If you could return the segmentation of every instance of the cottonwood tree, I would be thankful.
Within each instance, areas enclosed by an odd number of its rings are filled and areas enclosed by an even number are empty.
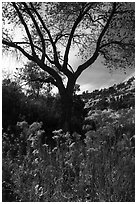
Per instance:
[[[16,68],[16,72],[15,72],[14,76],[18,82],[24,89],[27,95],[32,96],[35,98],[37,98],[41,95],[47,96],[51,95],[51,91],[53,87],[54,86],[50,83],[50,79],[48,83],[48,81],[47,79],[49,75],[44,71],[40,69],[40,68],[37,64],[32,61],[30,61],[22,67],[20,68]]]
[[[9,2],[7,3],[3,3],[3,37],[2,41],[4,50],[14,50],[21,53],[31,61],[35,62],[41,69],[48,73],[48,77],[44,81],[49,81],[58,88],[61,97],[63,114],[62,117],[64,131],[70,130],[71,118],[71,112],[73,101],[73,91],[76,81],[83,71],[89,67],[101,56],[104,58],[104,64],[111,69],[114,68],[125,68],[133,66],[134,60],[134,37],[135,33],[134,12],[135,3],[131,2],[78,2],[45,2],[41,3],[36,2],[32,3]],[[69,62],[69,57],[74,48],[78,51],[78,55],[82,57],[83,60],[78,67],[72,67]],[[18,40],[15,39],[13,35],[15,26],[22,31],[22,37]],[[12,27],[6,27],[7,24],[11,24]],[[64,75],[67,80],[63,81]]]

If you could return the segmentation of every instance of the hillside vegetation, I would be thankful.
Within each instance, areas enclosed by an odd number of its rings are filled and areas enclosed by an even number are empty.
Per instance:
[[[3,94],[5,102],[10,100],[14,108],[7,113],[8,102],[3,104],[3,169],[3,181],[2,185],[3,195],[3,201],[10,202],[10,201],[31,202],[124,202],[135,202],[135,78],[133,77],[127,81],[113,86],[107,89],[97,90],[91,93],[84,93],[80,96],[76,97],[75,104],[73,111],[73,116],[74,130],[70,133],[64,133],[57,123],[60,113],[60,101],[55,97],[47,97],[38,99],[26,98],[13,83],[12,85],[3,84]],[[14,102],[10,94],[14,91],[16,98]]]

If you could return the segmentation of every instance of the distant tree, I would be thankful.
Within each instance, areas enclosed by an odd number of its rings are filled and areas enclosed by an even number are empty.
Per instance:
[[[4,49],[18,51],[21,53],[31,61],[35,62],[40,68],[49,74],[49,77],[45,79],[55,85],[58,89],[61,97],[63,114],[62,117],[63,129],[67,131],[70,129],[71,123],[71,118],[73,99],[73,94],[76,81],[83,71],[86,69],[96,61],[100,55],[104,57],[104,64],[111,69],[114,68],[126,68],[134,64],[134,59],[135,13],[135,2],[42,2],[27,3],[13,2],[3,2],[3,37],[2,41]],[[73,48],[77,48],[79,56],[80,54],[83,58],[83,63],[82,61],[75,71],[69,64],[69,55]],[[14,37],[12,30],[16,24],[23,34],[22,38],[18,42]],[[6,24],[11,24],[12,28],[7,29]],[[63,77],[66,77],[67,81],[63,82]]]
[[[75,84],[74,89],[74,95],[76,95],[80,90],[80,85],[79,84]]]
[[[2,83],[2,126],[5,130],[6,129],[10,126],[15,125],[17,121],[19,119],[20,111],[21,113],[21,108],[23,101],[22,99],[25,97],[21,90],[21,88],[16,82],[12,81],[9,79],[4,79]]]
[[[37,98],[41,95],[48,95],[50,94],[53,87],[54,86],[50,83],[50,79],[49,82],[49,84],[47,78],[50,76],[45,72],[40,69],[37,64],[32,61],[29,61],[25,66],[21,68],[17,68],[16,70],[15,77],[17,78],[19,85],[20,83],[23,87],[24,85],[25,93],[26,91],[28,95],[32,95],[33,97]]]

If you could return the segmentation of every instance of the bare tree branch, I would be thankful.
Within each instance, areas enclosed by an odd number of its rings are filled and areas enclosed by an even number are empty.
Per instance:
[[[42,57],[41,59],[44,63],[45,57],[45,43],[43,35],[34,17],[30,11],[30,10],[27,5],[28,4],[24,3],[23,4],[27,11],[33,22],[40,37],[42,44]],[[47,59],[49,59],[48,57]]]
[[[93,64],[95,60],[96,60],[99,55],[99,51],[101,42],[103,37],[105,34],[105,33],[107,30],[114,15],[116,8],[116,4],[114,1],[113,6],[113,7],[110,15],[107,21],[107,22],[103,28],[99,36],[96,44],[96,48],[94,53],[90,59],[88,60],[83,64],[79,66],[75,73],[75,77],[78,77],[82,72],[84,70],[92,64]]]
[[[29,31],[28,27],[24,20],[22,15],[19,10],[15,2],[11,3],[13,4],[13,6],[17,12],[18,15],[20,20],[21,20],[21,22],[23,25],[25,29],[27,35],[30,42],[32,53],[32,55],[35,55],[36,57],[36,55],[33,42],[31,36],[30,32]]]
[[[12,42],[9,42],[5,40],[2,40],[2,43],[7,46],[12,47],[19,50],[19,52],[20,50],[23,55],[24,53],[24,57],[25,56],[30,60],[34,60],[34,57],[29,54],[22,48],[16,44]]]
[[[20,45],[18,44],[23,44],[26,45],[24,44],[29,45],[31,44],[28,42],[12,42],[15,44]],[[54,61],[51,60],[45,52],[45,56],[51,64],[55,64]],[[43,51],[41,48],[36,45],[34,45],[34,49],[35,48],[41,52]]]
[[[89,4],[87,8],[86,8],[84,12],[80,12],[75,22],[74,23],[73,27],[72,27],[70,35],[68,41],[65,52],[64,57],[64,62],[63,67],[66,69],[67,68],[68,58],[69,53],[72,40],[76,29],[78,25],[81,21],[84,16],[89,10],[91,8],[91,4]]]
[[[101,43],[101,41],[106,31],[107,30],[112,19],[116,10],[116,2],[114,2],[113,5],[112,11],[106,24],[102,30],[102,32],[101,32],[97,42],[96,50],[97,49],[98,51]]]
[[[32,3],[30,3],[30,4],[34,11],[41,23],[43,27],[47,33],[49,37],[51,43],[54,51],[54,59],[55,63],[59,70],[61,70],[62,67],[61,66],[58,60],[58,58],[56,46],[53,40],[49,30],[46,26],[43,20],[38,12],[34,7]]]
[[[134,48],[135,45],[132,43],[123,43],[120,41],[111,41],[109,42],[104,44],[100,46],[100,50],[103,48],[112,44],[115,44],[121,46],[122,48],[126,46],[130,46]]]
[[[38,81],[39,82],[46,83],[50,83],[57,87],[57,83],[56,82],[52,77],[49,77],[45,79],[39,78],[35,78],[30,80],[33,82],[34,80],[34,82]]]

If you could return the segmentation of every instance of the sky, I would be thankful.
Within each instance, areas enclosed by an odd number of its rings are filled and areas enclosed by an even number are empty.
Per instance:
[[[109,71],[106,67],[101,64],[99,60],[94,64],[94,65],[90,67],[84,72],[83,73],[78,80],[78,84],[79,82],[81,85],[81,91],[83,91],[87,90],[92,91],[96,89],[99,89],[106,88],[113,85],[114,84],[120,83],[128,77],[128,76],[133,75],[134,75],[135,72],[134,69],[130,70],[127,69],[127,73],[125,75],[123,71],[117,70],[118,71],[114,70],[111,74]]]
[[[78,79],[76,83],[80,84],[81,93],[82,92],[87,90],[90,92],[91,92],[97,89],[101,89],[106,88],[115,84],[121,83],[122,82],[127,78],[135,74],[135,70],[134,68],[130,69],[127,68],[126,73],[123,72],[125,71],[117,70],[112,70],[114,71],[110,73],[110,71],[104,66],[102,62],[103,60],[100,56],[95,62],[95,63],[85,70]],[[71,65],[75,68],[82,63],[82,61],[75,57],[74,59],[74,55],[73,52],[70,56],[71,60]]]

